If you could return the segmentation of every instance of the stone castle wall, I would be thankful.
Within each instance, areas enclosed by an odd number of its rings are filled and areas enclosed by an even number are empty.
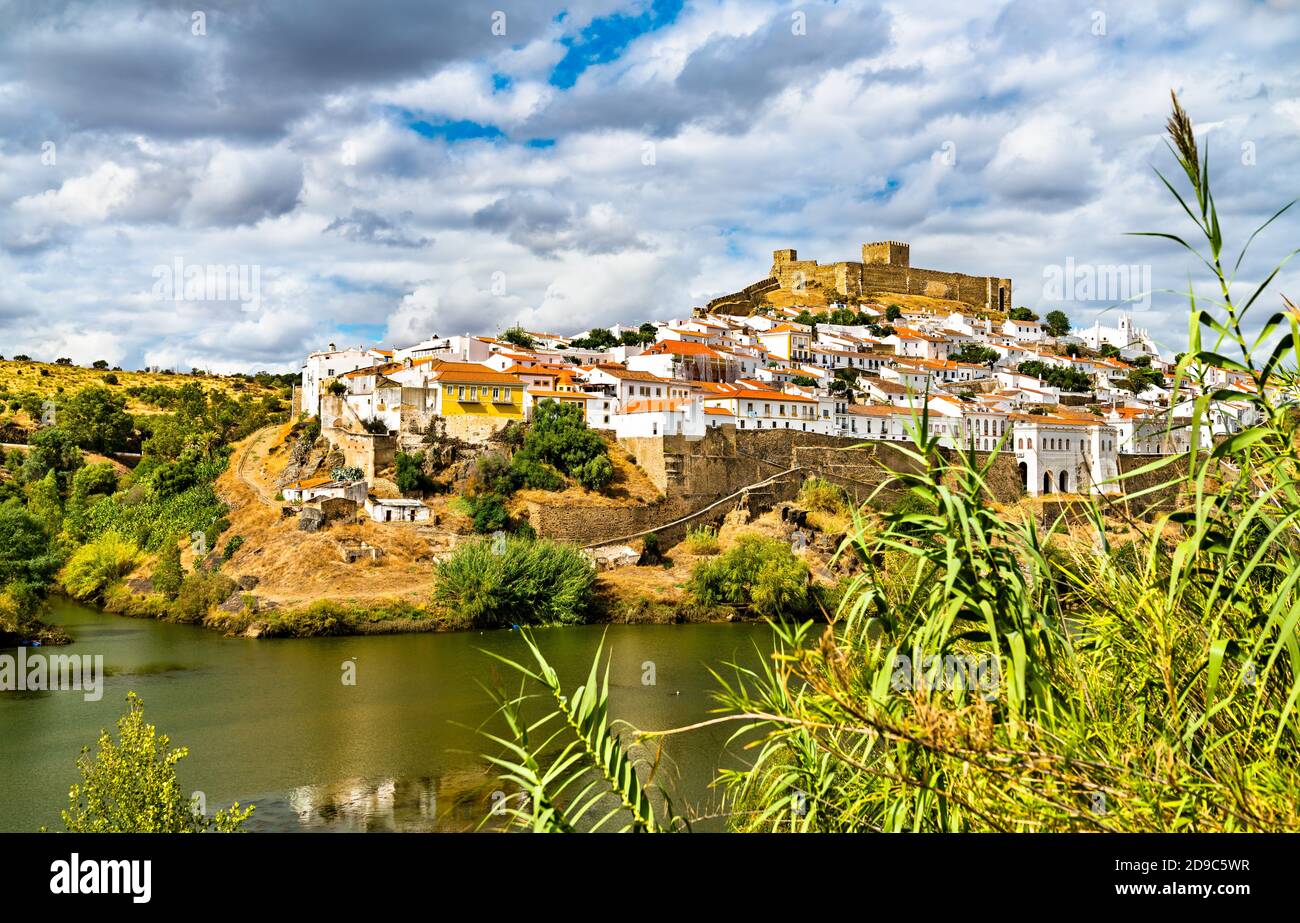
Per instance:
[[[571,504],[528,503],[528,519],[541,536],[586,546],[616,541],[647,529],[655,529],[668,544],[680,540],[690,527],[719,522],[740,500],[725,502],[684,523],[665,529],[663,525],[696,513],[750,485],[773,478],[773,482],[749,492],[743,500],[753,515],[764,512],[780,502],[794,499],[807,476],[821,476],[841,486],[858,502],[866,501],[894,472],[912,470],[916,464],[897,443],[875,442],[789,430],[742,431],[726,426],[709,430],[703,439],[677,436],[620,439],[620,448],[631,455],[665,496],[651,503],[616,507],[578,507]],[[1013,454],[1004,452],[994,463],[989,475],[989,487],[998,500],[1013,501],[1024,495]],[[878,493],[874,502],[877,507],[889,507],[898,500],[898,492],[889,488]],[[802,470],[784,473],[798,465]]]
[[[863,261],[844,261],[821,265],[815,260],[800,260],[793,249],[776,250],[770,275],[785,291],[796,292],[813,283],[824,290],[846,295],[860,295],[877,292],[917,295],[956,300],[991,311],[1008,311],[1011,306],[1011,282],[1009,278],[970,275],[911,267],[908,244],[892,241],[863,244]]]

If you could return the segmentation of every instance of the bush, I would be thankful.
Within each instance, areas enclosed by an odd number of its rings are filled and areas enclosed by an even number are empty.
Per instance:
[[[563,473],[576,478],[580,469],[585,469],[586,476],[594,482],[599,481],[603,468],[585,468],[592,460],[600,458],[608,462],[606,444],[599,434],[587,427],[582,408],[572,404],[565,404],[550,400],[543,400],[536,406],[532,423],[524,443],[524,451],[527,456],[553,466]],[[609,477],[613,477],[611,465]]]
[[[688,587],[703,606],[728,605],[751,609],[758,614],[770,618],[810,616],[816,611],[816,597],[810,586],[808,567],[784,542],[747,533],[727,553],[696,563]]]
[[[602,489],[610,483],[614,476],[614,469],[611,461],[605,454],[589,460],[576,468],[573,472],[573,476],[583,487],[594,491]]]
[[[511,470],[519,485],[532,489],[552,491],[561,490],[565,485],[562,477],[550,466],[541,462],[527,453],[521,452],[515,455],[511,462]]]
[[[0,505],[0,588],[19,581],[44,588],[58,571],[61,561],[57,548],[51,543],[51,537],[39,519],[31,514],[15,499]]]
[[[663,562],[663,550],[660,536],[653,531],[642,538],[642,552],[638,562],[639,565],[656,565]]]
[[[154,589],[170,600],[175,599],[181,587],[184,576],[181,564],[179,545],[174,537],[164,542],[151,578]]]
[[[223,551],[222,558],[226,561],[230,560],[237,552],[246,539],[241,535],[235,535],[228,540]]]
[[[72,492],[76,495],[84,498],[94,495],[110,495],[117,489],[118,479],[117,472],[113,465],[105,462],[88,465],[77,470],[72,479]]]
[[[835,514],[846,514],[849,506],[847,493],[840,487],[820,477],[810,477],[804,481],[797,498],[799,504],[807,510]]]
[[[172,617],[178,621],[188,623],[198,623],[202,621],[210,609],[226,601],[236,589],[236,583],[228,577],[216,571],[190,574],[184,578],[178,594],[171,608]]]
[[[423,466],[425,459],[423,453],[410,454],[398,451],[395,458],[395,483],[403,496],[425,492],[429,489],[430,481],[423,471]]]
[[[75,598],[85,600],[99,597],[107,587],[134,569],[141,557],[139,548],[132,542],[115,532],[107,532],[76,550],[69,559],[61,574],[61,582],[65,590]]]
[[[523,482],[510,461],[501,453],[491,453],[481,456],[477,461],[475,471],[476,488],[482,493],[493,493],[505,496],[512,494]]]
[[[706,526],[691,528],[688,532],[684,543],[688,552],[693,555],[699,556],[714,555],[720,553],[720,546],[716,531]]]
[[[493,493],[484,493],[467,498],[467,503],[475,532],[482,534],[491,533],[505,528],[509,521],[509,514],[502,497]]]
[[[467,628],[493,628],[540,623],[576,624],[589,620],[595,573],[591,563],[575,548],[551,541],[513,537],[477,541],[462,546],[436,567],[433,601],[452,615],[465,620]]]

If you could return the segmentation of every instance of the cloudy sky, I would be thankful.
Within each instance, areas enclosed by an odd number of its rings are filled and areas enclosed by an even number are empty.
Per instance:
[[[863,240],[907,239],[916,266],[1012,277],[1016,303],[1044,310],[1064,306],[1078,325],[1115,315],[1114,298],[1067,301],[1043,287],[1052,267],[1127,264],[1149,267],[1153,289],[1185,289],[1192,264],[1168,245],[1125,232],[1191,229],[1151,169],[1174,169],[1161,132],[1175,88],[1208,146],[1227,239],[1236,242],[1300,190],[1300,10],[1294,0],[1114,3],[925,1],[779,4],[744,0],[576,0],[568,2],[211,3],[74,3],[0,2],[0,354],[219,370],[294,369],[305,352],[328,343],[402,344],[432,333],[493,332],[513,324],[562,333],[673,316],[764,276],[778,246],[824,262],[857,258]],[[252,298],[212,291],[166,294],[178,260],[182,267],[241,266]],[[1275,223],[1239,271],[1243,283],[1260,278],[1300,237],[1300,214]],[[1158,293],[1137,319],[1172,349],[1185,341],[1185,301]],[[1300,260],[1276,287],[1300,297]]]

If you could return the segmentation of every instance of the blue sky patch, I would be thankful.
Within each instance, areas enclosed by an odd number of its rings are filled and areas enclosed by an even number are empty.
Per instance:
[[[671,25],[682,10],[684,0],[652,0],[649,8],[636,15],[617,13],[594,19],[575,36],[566,36],[560,40],[567,49],[565,56],[554,68],[549,83],[564,90],[572,87],[580,75],[591,66],[608,63],[617,59],[633,41],[643,35]]]
[[[504,137],[504,133],[495,125],[482,124],[468,120],[452,120],[434,123],[423,120],[415,120],[408,123],[408,127],[422,136],[433,139],[441,139],[452,143],[473,140],[492,140]]]

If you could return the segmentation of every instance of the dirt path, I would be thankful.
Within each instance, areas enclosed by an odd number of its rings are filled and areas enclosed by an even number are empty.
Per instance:
[[[257,431],[237,450],[239,454],[236,465],[236,471],[241,481],[254,495],[261,503],[267,506],[278,509],[280,504],[264,492],[260,484],[248,475],[246,466],[255,449],[264,441],[266,437],[273,434],[282,427],[282,424],[273,424]]]

